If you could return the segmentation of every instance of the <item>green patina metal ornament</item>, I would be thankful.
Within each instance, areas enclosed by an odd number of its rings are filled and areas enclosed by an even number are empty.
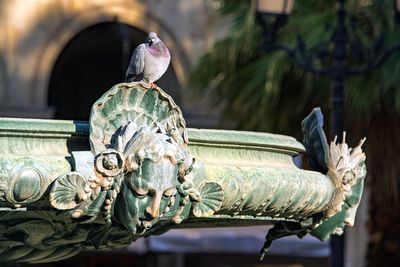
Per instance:
[[[326,240],[333,234],[342,235],[345,225],[353,226],[356,212],[361,199],[364,180],[366,173],[365,160],[366,156],[362,151],[361,146],[365,142],[365,138],[361,140],[357,147],[353,149],[349,148],[345,141],[346,133],[343,133],[343,143],[337,144],[336,139],[328,145],[326,136],[323,127],[323,116],[320,108],[315,108],[303,121],[302,126],[304,137],[304,143],[307,149],[308,160],[311,167],[324,173],[329,177],[334,187],[334,194],[329,204],[323,212],[318,212],[307,218],[298,222],[280,222],[273,227],[267,234],[265,243],[260,253],[261,260],[269,248],[273,240],[286,236],[295,234],[301,237],[308,233],[310,233],[321,240]]]
[[[317,109],[303,122],[304,144],[311,160],[310,165],[317,171],[306,171],[294,166],[293,157],[305,151],[304,146],[291,137],[280,135],[239,131],[187,129],[180,109],[168,95],[159,88],[140,82],[116,84],[93,104],[89,124],[66,121],[22,119],[0,119],[0,260],[4,262],[24,262],[37,263],[61,260],[85,250],[110,250],[125,246],[139,238],[162,233],[172,228],[216,226],[275,225],[267,236],[264,253],[276,238],[292,234],[303,235],[309,233],[323,240],[333,234],[340,234],[344,226],[353,224],[355,212],[360,201],[365,173],[365,156],[361,149],[362,142],[352,150],[345,143],[328,145],[323,131],[322,113]]]

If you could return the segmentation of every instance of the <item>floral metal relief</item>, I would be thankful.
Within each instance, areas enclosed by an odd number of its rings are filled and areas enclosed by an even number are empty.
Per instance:
[[[223,193],[222,187],[216,183],[203,183],[199,189],[193,185],[192,179],[195,160],[187,148],[188,143],[184,119],[179,109],[168,95],[158,88],[148,88],[143,83],[121,84],[113,88],[100,98],[93,106],[90,121],[90,142],[92,150],[92,163],[89,159],[86,165],[78,166],[76,170],[61,177],[53,184],[50,195],[50,202],[56,209],[65,210],[74,218],[89,221],[96,219],[96,208],[107,224],[119,223],[136,236],[147,235],[149,230],[157,225],[158,220],[166,220],[178,224],[187,219],[190,213],[196,216],[210,216],[221,208]]]
[[[169,96],[159,88],[139,82],[118,84],[105,93],[92,107],[89,123],[89,136],[90,150],[86,148],[59,154],[53,158],[46,154],[37,158],[22,156],[15,160],[13,155],[0,158],[0,204],[3,209],[0,213],[0,261],[30,262],[35,263],[60,260],[74,255],[83,249],[113,249],[125,246],[140,237],[162,233],[180,223],[185,223],[189,226],[204,222],[212,215],[211,225],[220,219],[221,223],[233,224],[243,219],[248,222],[255,218],[266,223],[277,222],[268,234],[263,253],[267,250],[273,240],[291,234],[303,235],[310,233],[323,240],[332,233],[340,234],[344,225],[353,225],[355,213],[361,197],[365,170],[365,156],[361,149],[364,139],[353,149],[348,147],[346,143],[337,144],[336,140],[328,145],[323,129],[322,113],[316,109],[303,121],[304,142],[312,167],[319,172],[308,172],[291,165],[291,147],[259,143],[240,141],[240,145],[223,140],[216,142],[211,133],[205,137],[208,142],[197,144],[213,162],[199,161],[189,151],[185,121],[179,108]],[[256,154],[256,163],[248,158],[252,153]],[[237,158],[237,162],[230,161]]]
[[[326,136],[323,127],[323,116],[320,108],[315,108],[303,121],[302,125],[304,138],[304,144],[306,148],[310,166],[316,170],[325,173],[329,178],[334,186],[334,194],[328,206],[324,210],[298,222],[279,222],[268,232],[265,243],[260,253],[262,259],[274,240],[289,235],[297,235],[300,237],[310,233],[320,239],[325,240],[332,234],[342,235],[345,225],[353,226],[356,211],[362,196],[363,181],[366,175],[365,159],[366,157],[361,148],[366,139],[362,139],[355,148],[350,148],[346,143],[346,133],[343,133],[342,143],[337,144],[337,138],[328,145]]]

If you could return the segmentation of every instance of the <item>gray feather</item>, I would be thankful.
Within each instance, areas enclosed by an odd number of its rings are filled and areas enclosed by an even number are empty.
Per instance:
[[[139,76],[143,73],[145,62],[145,54],[146,46],[145,44],[141,44],[133,51],[130,63],[127,71],[125,79],[128,83],[129,82],[133,81],[137,76]]]

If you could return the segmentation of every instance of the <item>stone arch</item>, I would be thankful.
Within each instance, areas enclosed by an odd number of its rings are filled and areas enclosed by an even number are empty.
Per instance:
[[[56,32],[51,33],[46,41],[39,54],[37,62],[35,79],[32,84],[33,85],[32,92],[34,92],[34,97],[33,101],[38,105],[43,107],[47,106],[48,89],[53,67],[62,51],[67,44],[78,33],[91,26],[107,22],[120,22],[139,29],[146,32],[154,31],[158,33],[169,48],[172,55],[171,62],[174,67],[174,71],[180,85],[184,85],[186,81],[188,66],[188,61],[181,46],[170,30],[169,30],[156,18],[150,14],[144,5],[135,2],[131,4],[125,3],[118,5],[109,5],[101,6],[82,11],[70,17],[70,20],[63,22]]]

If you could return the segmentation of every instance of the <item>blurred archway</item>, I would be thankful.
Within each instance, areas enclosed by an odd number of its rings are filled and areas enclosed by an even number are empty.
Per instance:
[[[147,33],[129,25],[117,22],[107,22],[91,26],[83,30],[74,36],[64,48],[60,54],[53,68],[50,78],[48,100],[49,106],[55,107],[55,118],[60,119],[88,120],[91,106],[101,95],[115,84],[123,82],[127,66],[133,49],[147,37]],[[174,98],[178,105],[180,104],[180,91],[179,84],[172,65],[170,66],[166,73],[157,83],[161,87]]]

